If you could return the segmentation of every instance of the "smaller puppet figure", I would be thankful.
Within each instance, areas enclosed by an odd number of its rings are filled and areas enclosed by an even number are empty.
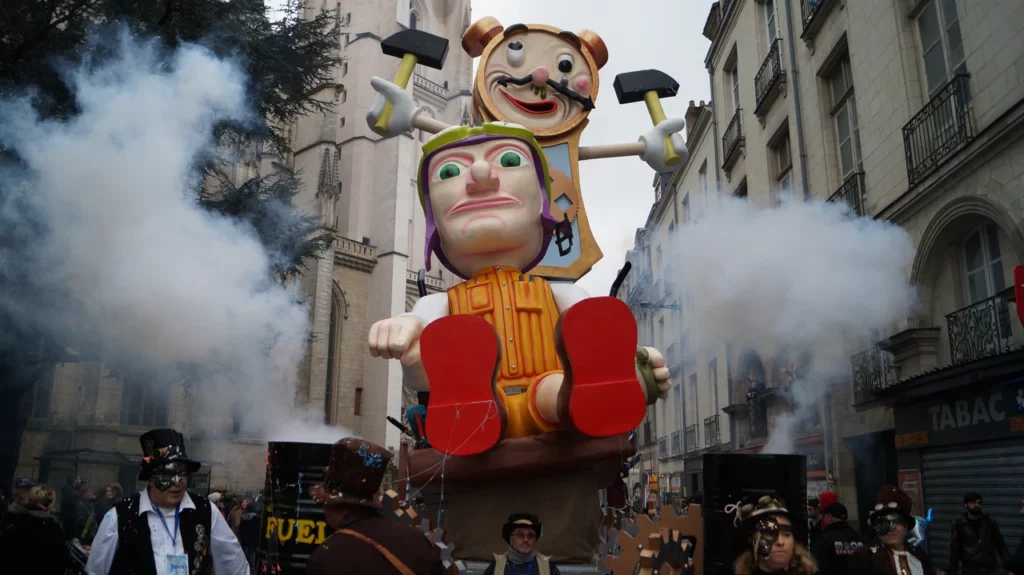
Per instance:
[[[422,297],[410,313],[377,322],[370,328],[369,345],[372,356],[402,360],[405,385],[430,394],[425,421],[427,440],[434,449],[452,455],[473,455],[493,448],[500,440],[534,436],[571,427],[589,437],[609,437],[629,432],[641,423],[647,406],[667,393],[669,376],[662,355],[652,348],[637,348],[637,325],[624,301],[608,297],[591,298],[573,283],[553,283],[526,273],[542,259],[552,239],[553,220],[549,208],[550,176],[544,152],[530,131],[518,125],[491,122],[479,127],[452,127],[426,143],[419,173],[419,190],[426,217],[426,269],[434,254],[447,269],[466,280],[443,293]]]
[[[760,575],[767,574],[790,575],[814,575],[817,571],[814,561],[804,544],[796,539],[793,530],[793,516],[788,510],[784,501],[775,494],[764,494],[749,498],[734,505],[726,505],[725,512],[736,516],[734,522],[749,545],[735,560],[733,574],[738,575]]]

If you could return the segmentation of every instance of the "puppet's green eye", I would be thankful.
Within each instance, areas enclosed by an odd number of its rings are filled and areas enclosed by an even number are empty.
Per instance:
[[[439,179],[444,180],[452,178],[457,177],[462,173],[458,164],[452,163],[447,163],[442,166],[439,170],[438,175]]]
[[[500,165],[505,168],[518,167],[522,165],[523,161],[522,155],[514,151],[505,151],[500,158]]]

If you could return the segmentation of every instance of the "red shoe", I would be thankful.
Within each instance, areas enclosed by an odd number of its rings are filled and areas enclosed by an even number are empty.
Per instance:
[[[480,317],[469,315],[452,315],[433,321],[423,331],[420,338],[421,359],[430,385],[430,394],[427,408],[426,427],[427,440],[434,449],[450,455],[466,456],[481,453],[495,446],[503,434],[505,422],[505,409],[500,400],[495,383],[499,367],[500,347],[497,334],[492,326]]]
[[[581,432],[592,437],[608,437],[629,432],[642,423],[647,403],[635,371],[637,342],[637,328],[635,320],[626,304],[617,298],[607,297],[595,297],[583,300],[569,308],[560,318],[556,330],[556,344],[566,373],[562,391],[568,395],[568,416],[573,426]]]

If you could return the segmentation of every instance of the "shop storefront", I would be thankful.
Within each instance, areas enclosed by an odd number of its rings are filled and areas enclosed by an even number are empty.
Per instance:
[[[937,565],[946,565],[949,553],[950,523],[963,513],[963,496],[968,492],[978,492],[983,498],[985,511],[997,520],[1007,541],[1019,541],[1024,529],[1024,518],[1019,514],[1020,502],[1024,494],[1024,378],[1017,378],[985,387],[967,386],[942,395],[935,395],[918,402],[894,406],[899,483],[921,506],[917,513],[923,515],[927,509],[934,509],[933,526],[928,532],[929,550]]]

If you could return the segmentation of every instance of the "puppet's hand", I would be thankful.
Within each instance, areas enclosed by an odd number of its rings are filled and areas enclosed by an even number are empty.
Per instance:
[[[382,357],[386,359],[403,359],[406,353],[418,339],[424,327],[420,319],[415,316],[402,316],[378,321],[371,326],[368,339],[371,357]],[[415,358],[410,357],[406,365],[412,365]]]
[[[671,118],[663,121],[639,138],[645,145],[645,151],[640,157],[658,173],[672,172],[675,168],[684,165],[688,156],[688,151],[682,137],[678,132],[685,128],[685,120],[680,118]],[[681,159],[673,165],[668,165],[666,155],[665,137],[670,136],[673,149]]]
[[[415,105],[410,94],[395,84],[378,77],[371,77],[371,86],[379,93],[374,100],[366,115],[367,122],[371,130],[386,138],[397,136],[405,133],[411,130],[415,117],[419,111]],[[375,125],[382,115],[387,102],[392,102],[392,110],[390,118],[385,130],[381,132],[376,130]]]
[[[659,351],[651,347],[639,347],[637,353],[637,374],[644,390],[648,404],[653,404],[658,399],[666,399],[671,385],[671,375],[669,370],[665,365],[665,359]]]

